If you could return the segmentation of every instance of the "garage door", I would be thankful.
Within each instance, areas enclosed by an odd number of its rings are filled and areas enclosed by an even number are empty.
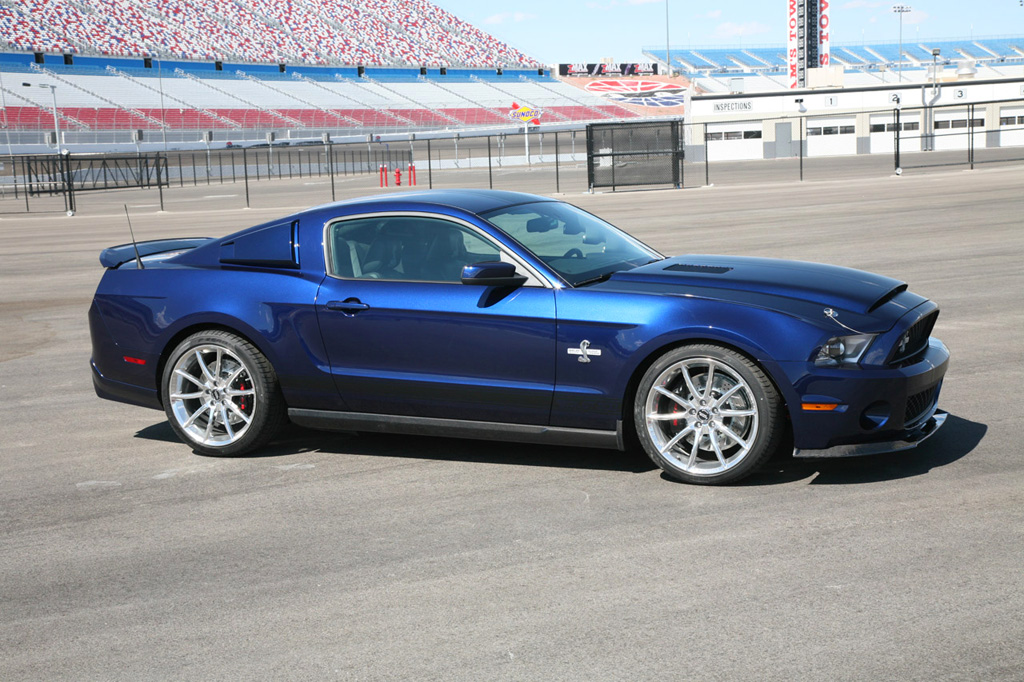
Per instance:
[[[1024,107],[1008,107],[1000,110],[1000,121],[999,132],[1000,146],[1024,146]]]
[[[763,159],[765,154],[762,139],[762,124],[758,121],[708,125],[706,142],[709,161]]]
[[[935,150],[954,150],[967,149],[969,145],[969,130],[973,128],[975,148],[985,147],[984,119],[980,112],[975,112],[975,118],[969,121],[967,109],[958,111],[935,111]]]
[[[857,153],[855,126],[855,118],[809,118],[806,123],[807,145],[808,156],[824,156],[853,155]]]
[[[898,128],[892,113],[874,114],[870,117],[870,129],[869,136],[871,153],[893,153],[895,146],[895,133]],[[900,117],[900,146],[901,152],[921,151],[920,113],[903,113]]]

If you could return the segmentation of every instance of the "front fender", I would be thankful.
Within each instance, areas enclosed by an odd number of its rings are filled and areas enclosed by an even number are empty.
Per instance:
[[[558,293],[558,356],[556,364],[556,384],[551,421],[552,425],[583,428],[612,429],[626,411],[623,403],[636,379],[658,357],[670,348],[688,343],[714,343],[733,348],[749,356],[762,367],[780,389],[787,403],[795,395],[779,362],[806,360],[821,339],[822,330],[802,319],[786,313],[748,305],[682,296],[660,296],[631,293],[567,290]],[[590,362],[580,362],[579,346],[584,340],[589,342]]]

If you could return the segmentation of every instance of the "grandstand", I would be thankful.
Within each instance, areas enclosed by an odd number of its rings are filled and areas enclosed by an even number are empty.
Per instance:
[[[65,3],[39,0],[0,0],[0,27],[8,44],[0,56],[0,89],[4,106],[0,125],[26,144],[53,129],[56,114],[63,143],[127,140],[128,131],[159,131],[164,139],[196,142],[196,131],[211,131],[215,140],[263,140],[267,132],[294,139],[446,129],[516,127],[508,113],[513,102],[541,110],[544,124],[564,124],[637,117],[637,112],[553,78],[540,63],[425,0],[294,0],[284,3],[268,0],[239,0],[229,3],[200,0],[79,0]],[[56,87],[21,87],[24,83]]]
[[[540,68],[539,62],[425,0],[238,0],[230,3],[211,0],[80,0],[76,2],[49,2],[41,0],[0,0],[0,29],[9,49],[34,52],[130,57],[141,56],[174,59],[303,64],[386,66],[390,65]]]
[[[53,130],[51,95],[48,89],[18,87],[27,81],[56,84],[60,126],[66,134],[103,130],[234,131],[289,130],[298,137],[318,137],[324,132],[346,134],[513,125],[508,113],[513,101],[542,110],[545,122],[564,123],[637,117],[632,111],[555,79],[543,70],[488,71],[481,69],[444,73],[440,70],[384,68],[285,67],[218,63],[220,70],[196,67],[209,65],[179,62],[155,63],[147,69],[141,59],[78,58],[71,66],[57,59],[37,63],[31,55],[0,54],[6,125],[12,130]]]
[[[831,62],[844,68],[846,85],[853,86],[895,83],[902,77],[904,82],[925,80],[926,70],[931,67],[933,48],[940,51],[939,66],[960,66],[976,69],[979,78],[997,78],[1020,73],[1024,68],[1024,36],[1008,37],[996,37],[903,42],[901,54],[899,44],[891,42],[831,45]],[[768,91],[789,89],[786,77],[787,61],[785,44],[751,47],[671,48],[668,54],[673,70],[686,74],[701,92],[729,92],[734,86],[733,79],[742,78],[746,91]],[[665,47],[648,47],[643,50],[650,59],[664,63]]]

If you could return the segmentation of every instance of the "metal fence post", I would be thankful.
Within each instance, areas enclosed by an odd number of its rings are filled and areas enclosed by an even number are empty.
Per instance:
[[[325,150],[328,156],[328,166],[331,184],[331,192],[332,202],[336,200],[336,194],[334,173],[333,164],[333,152],[331,143],[325,143]]]
[[[894,118],[895,122],[894,129],[894,170],[897,175],[902,174],[900,159],[900,132],[901,122],[900,107],[897,106],[894,110]]]
[[[675,124],[677,126],[678,134],[677,132],[678,145],[681,150],[679,161],[679,171],[680,183],[679,188],[685,188],[685,168],[686,146],[686,131],[685,124],[677,121]]]
[[[487,140],[488,162],[488,168],[489,188],[493,190],[492,166],[491,143],[491,136],[487,135]]]
[[[68,206],[68,215],[70,216],[75,214],[76,208],[73,182],[74,184],[74,179],[71,166],[71,153],[64,154],[65,165],[67,176]]]
[[[703,123],[703,142],[705,161],[705,185],[710,185],[709,176],[709,155],[708,132],[708,123]]]
[[[30,184],[30,179],[28,164],[26,157],[22,157],[22,174],[25,179],[25,185],[24,192],[25,198],[26,212],[30,212],[29,204]]]
[[[427,142],[427,148],[428,170],[428,188],[432,190],[432,164],[431,145],[431,141],[428,137]]]
[[[800,159],[800,181],[804,181],[804,157],[805,129],[806,117],[800,117],[800,132],[798,142],[800,153],[799,157]]]
[[[246,148],[243,148],[243,165],[245,188],[246,208],[250,208],[249,185],[248,171],[247,158],[247,152]]]
[[[160,208],[161,213],[165,210],[164,203],[161,170],[161,156],[159,152],[156,153],[156,178],[158,187]]]
[[[559,161],[559,134],[557,131],[554,133],[555,141],[555,161],[556,193],[560,193]]]
[[[968,114],[968,144],[970,169],[974,171],[974,125],[975,105],[970,103]]]

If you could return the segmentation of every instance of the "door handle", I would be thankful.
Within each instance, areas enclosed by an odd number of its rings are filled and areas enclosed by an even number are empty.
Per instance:
[[[330,310],[334,310],[349,314],[352,314],[369,309],[370,306],[354,298],[351,298],[344,301],[328,301],[325,307]]]

